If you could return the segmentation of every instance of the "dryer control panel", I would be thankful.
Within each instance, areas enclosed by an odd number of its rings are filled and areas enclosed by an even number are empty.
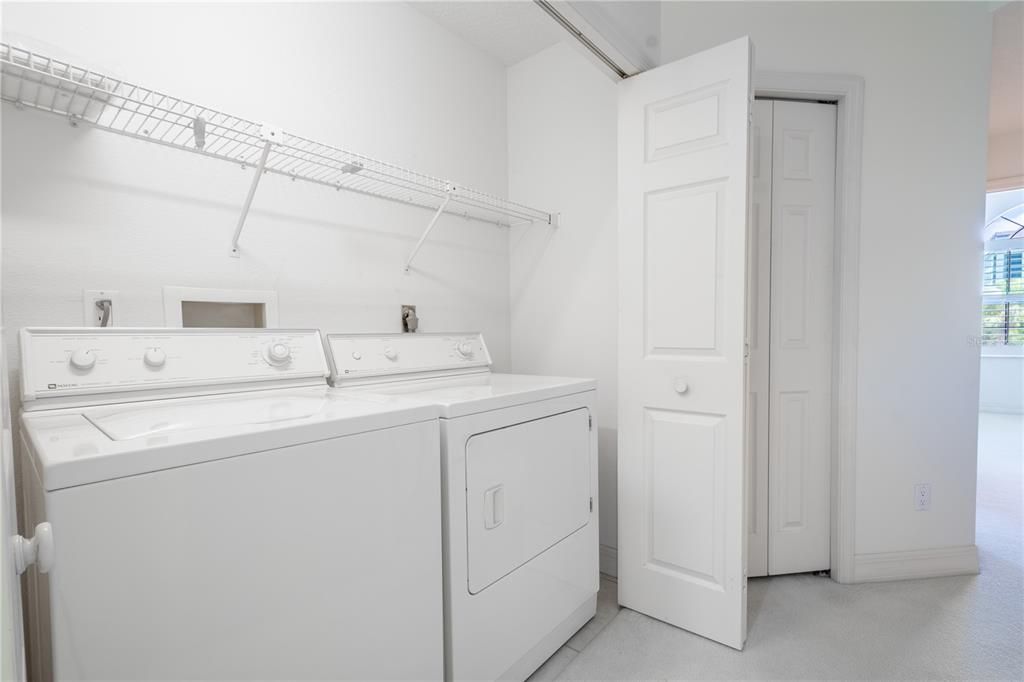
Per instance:
[[[330,334],[326,336],[331,361],[332,379],[334,383],[365,377],[385,377],[391,375],[457,374],[469,371],[486,371],[492,362],[481,333],[400,333],[396,334]]]
[[[318,330],[292,330],[258,329],[245,330],[152,328],[25,328],[21,333],[23,400],[28,401],[44,398],[144,390],[210,387],[323,378],[329,373]]]

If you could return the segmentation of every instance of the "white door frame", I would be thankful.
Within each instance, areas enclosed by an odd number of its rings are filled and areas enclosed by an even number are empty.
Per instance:
[[[835,214],[835,323],[833,353],[833,398],[831,490],[831,578],[840,583],[854,582],[855,526],[856,511],[855,490],[858,346],[859,326],[859,247],[864,78],[857,76],[790,72],[756,71],[753,78],[755,95],[766,97],[838,101],[837,132]]]

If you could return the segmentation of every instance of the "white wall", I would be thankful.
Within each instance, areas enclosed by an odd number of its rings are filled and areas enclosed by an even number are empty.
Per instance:
[[[1024,414],[1024,356],[1018,352],[1014,354],[988,352],[983,348],[981,362],[979,411],[1012,414]]]
[[[516,372],[593,377],[598,380],[598,415],[600,460],[599,521],[602,546],[616,546],[616,449],[617,353],[616,215],[617,93],[614,83],[592,67],[587,60],[567,44],[558,44],[508,69],[509,196],[561,212],[559,228],[537,225],[516,228],[510,233],[512,365]],[[614,573],[614,559],[607,550],[602,551],[602,570]]]
[[[1024,131],[1018,130],[989,135],[988,144],[988,185],[991,190],[1004,189],[1021,186],[1024,182]]]
[[[975,339],[980,325],[980,259],[985,181],[987,84],[991,18],[985,5],[966,3],[753,3],[666,3],[663,8],[662,55],[667,62],[744,35],[753,37],[757,69],[857,74],[866,79],[862,198],[857,479],[856,553],[861,555],[973,544],[979,358]],[[522,200],[533,200],[531,192],[563,197],[554,210],[586,212],[586,239],[554,232],[536,237],[527,249],[513,243],[512,367],[533,370],[542,351],[544,371],[612,377],[616,338],[609,328],[586,337],[577,330],[610,323],[614,308],[613,256],[595,265],[596,244],[613,244],[615,166],[615,96],[595,78],[587,78],[573,50],[553,48],[509,72],[510,184]],[[913,484],[932,483],[932,511],[913,511]],[[608,454],[602,459],[603,505],[608,505],[614,471]],[[547,339],[562,339],[570,334],[579,342],[565,351],[540,350]],[[533,121],[535,135],[517,134],[515,122],[521,116]],[[543,76],[547,69],[566,74],[555,87]],[[598,130],[584,115],[607,122]]]
[[[263,179],[242,237],[243,257],[228,258],[229,241],[252,174],[232,165],[85,128],[73,129],[60,119],[3,106],[3,307],[10,361],[17,367],[16,330],[25,325],[81,325],[83,289],[119,289],[122,307],[115,315],[120,325],[163,325],[162,286],[170,285],[277,290],[281,325],[355,331],[400,330],[400,303],[417,304],[423,330],[483,330],[499,367],[508,361],[508,244],[505,230],[448,216],[441,221],[407,276],[401,266],[430,217],[430,212],[268,176]],[[4,38],[68,56],[94,68],[207,105],[501,195],[506,189],[505,78],[504,66],[470,47],[415,10],[400,3],[265,4],[3,4]]]
[[[1020,39],[1024,33],[1024,2],[1003,2],[993,13],[991,81],[988,156],[988,188],[993,191],[1024,187],[1024,42]]]

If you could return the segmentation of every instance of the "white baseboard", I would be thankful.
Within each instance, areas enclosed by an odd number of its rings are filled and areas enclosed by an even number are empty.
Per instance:
[[[617,548],[601,544],[599,548],[599,558],[600,572],[610,576],[617,577]]]
[[[854,558],[853,583],[925,578],[958,575],[969,575],[979,573],[979,567],[977,549],[975,545],[920,550],[863,554],[857,554]]]

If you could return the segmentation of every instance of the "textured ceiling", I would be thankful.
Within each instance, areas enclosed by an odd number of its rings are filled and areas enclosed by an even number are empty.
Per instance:
[[[411,2],[410,5],[484,52],[491,55],[504,64],[510,66],[557,43],[562,37],[562,31],[542,10],[529,0],[507,2]]]

